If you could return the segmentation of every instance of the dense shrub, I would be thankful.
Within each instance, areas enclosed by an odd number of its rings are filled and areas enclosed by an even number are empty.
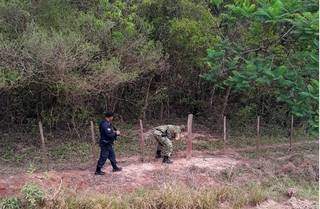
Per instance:
[[[114,110],[124,119],[136,119],[141,116],[146,119],[179,117],[191,112],[212,124],[220,120],[221,114],[236,115],[245,119],[259,114],[267,121],[284,126],[292,113],[298,122],[309,121],[309,130],[316,130],[318,114],[318,7],[316,1],[305,1],[301,0],[293,2],[288,0],[258,1],[241,0],[230,1],[180,0],[113,1],[101,0],[56,0],[30,1],[18,0],[12,1],[0,0],[0,111],[1,125],[14,124],[31,126],[39,119],[52,128],[79,127],[106,109]]]

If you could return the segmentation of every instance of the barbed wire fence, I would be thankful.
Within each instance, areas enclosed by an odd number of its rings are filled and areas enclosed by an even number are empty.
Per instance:
[[[175,150],[174,156],[189,158],[193,157],[193,151],[207,151],[233,149],[239,150],[244,149],[248,149],[256,152],[258,157],[260,151],[270,144],[273,144],[272,138],[282,139],[276,143],[282,143],[291,152],[297,139],[295,139],[295,128],[301,129],[301,127],[296,127],[294,122],[295,118],[291,116],[288,122],[289,126],[279,131],[275,136],[274,131],[274,127],[270,126],[267,121],[265,121],[263,117],[259,116],[249,118],[245,123],[241,121],[242,125],[239,126],[239,121],[223,115],[221,121],[222,129],[217,130],[212,133],[208,133],[203,135],[196,133],[200,130],[195,123],[193,114],[189,114],[186,120],[187,133],[184,140],[178,142],[174,142]],[[151,135],[150,130],[145,129],[143,120],[139,120],[139,131],[136,135],[130,136],[124,136],[128,138],[133,137],[131,142],[139,144],[137,149],[132,151],[132,154],[138,156],[141,162],[149,162],[153,160],[157,143]],[[90,147],[90,153],[91,157],[86,157],[89,161],[95,164],[99,155],[98,138],[98,124],[93,121],[89,121],[88,126],[83,137],[86,140]],[[42,122],[38,120],[39,136],[39,142],[41,150],[41,158],[45,165],[46,169],[49,169],[49,156],[47,144],[48,143]]]

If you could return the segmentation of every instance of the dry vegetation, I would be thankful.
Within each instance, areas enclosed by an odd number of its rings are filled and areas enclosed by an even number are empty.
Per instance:
[[[124,171],[118,175],[108,175],[102,179],[97,178],[92,175],[91,167],[90,148],[88,143],[84,142],[86,148],[80,149],[79,143],[63,145],[52,144],[49,150],[51,158],[51,168],[62,169],[69,165],[72,170],[42,172],[39,164],[24,166],[22,162],[20,168],[24,174],[10,177],[13,187],[16,182],[16,187],[13,193],[2,200],[2,208],[59,208],[63,209],[82,208],[86,209],[119,208],[140,208],[144,209],[185,208],[260,208],[281,209],[316,208],[316,203],[318,196],[318,144],[314,142],[295,144],[291,153],[286,146],[270,148],[261,150],[258,155],[252,150],[236,152],[230,148],[221,153],[221,142],[216,140],[203,137],[196,139],[195,143],[194,158],[189,161],[184,161],[182,151],[185,147],[184,142],[179,142],[175,155],[175,164],[171,167],[163,167],[152,159],[153,142],[148,143],[147,162],[143,164],[139,163],[137,155],[138,147],[132,135],[119,141],[116,148],[120,155],[119,161],[124,167]],[[17,171],[10,166],[5,169],[1,166],[5,174],[1,177],[10,179],[8,173]],[[27,158],[21,157],[23,163],[28,162]],[[239,143],[242,137],[233,139]],[[229,147],[237,147],[234,141]],[[58,159],[53,156],[65,156]],[[40,158],[38,163],[41,163],[41,156],[38,152]],[[20,182],[16,179],[25,179]],[[30,155],[35,155],[30,150]],[[60,153],[55,155],[55,151]],[[132,131],[133,135],[137,133]]]

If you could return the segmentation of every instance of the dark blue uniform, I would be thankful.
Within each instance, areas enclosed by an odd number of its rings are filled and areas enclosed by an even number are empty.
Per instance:
[[[114,128],[110,122],[106,120],[102,120],[99,125],[100,135],[100,142],[99,142],[101,150],[100,155],[100,157],[97,164],[97,168],[100,169],[103,167],[107,159],[109,159],[113,168],[113,169],[117,169],[115,153],[113,147],[113,142],[117,139],[117,135]]]

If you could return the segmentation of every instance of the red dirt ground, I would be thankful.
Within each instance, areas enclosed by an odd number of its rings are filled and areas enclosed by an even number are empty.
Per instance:
[[[0,176],[0,197],[18,194],[22,187],[28,182],[34,182],[49,190],[54,191],[61,187],[77,193],[86,193],[97,192],[102,193],[131,191],[142,186],[149,187],[167,182],[183,182],[192,185],[215,185],[216,183],[212,174],[218,172],[227,168],[235,166],[242,162],[240,160],[228,155],[223,155],[219,156],[201,156],[193,157],[188,160],[184,158],[175,159],[174,164],[169,165],[165,165],[158,161],[142,163],[137,158],[123,159],[119,159],[120,166],[123,166],[123,172],[112,173],[110,165],[105,165],[106,176],[97,176],[93,175],[93,168],[86,170],[70,170],[41,172],[30,174],[20,174],[12,176]],[[196,176],[193,171],[197,171]],[[201,172],[202,169],[206,172]]]

